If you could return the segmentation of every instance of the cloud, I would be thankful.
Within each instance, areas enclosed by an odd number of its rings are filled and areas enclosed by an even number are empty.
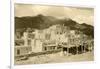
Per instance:
[[[80,8],[76,7],[78,8],[72,7],[65,7],[51,6],[38,5],[26,4],[15,4],[15,16],[20,16],[18,17],[23,16],[34,16],[40,14],[46,15],[49,16],[62,17],[71,18],[76,21],[80,23],[85,23],[93,25],[93,22],[94,12],[92,8]]]

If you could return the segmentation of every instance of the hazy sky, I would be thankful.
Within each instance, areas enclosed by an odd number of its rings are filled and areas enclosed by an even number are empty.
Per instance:
[[[65,7],[59,6],[61,7],[57,6],[49,6],[39,5],[25,4],[15,4],[15,16],[21,17],[24,16],[35,16],[39,14],[41,14],[49,16],[54,16],[60,18],[65,17],[66,18],[70,18],[78,22],[79,23],[86,23],[92,25],[93,25],[93,20],[94,20],[93,16],[94,18],[94,9],[92,8],[79,8],[69,7]]]

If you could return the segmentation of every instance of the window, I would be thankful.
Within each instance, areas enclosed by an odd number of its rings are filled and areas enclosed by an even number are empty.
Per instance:
[[[45,36],[47,40],[50,40],[50,36],[52,36],[50,34],[46,34]]]
[[[31,40],[28,40],[28,45],[31,45]]]
[[[55,50],[55,47],[53,47],[53,50]]]
[[[20,55],[20,51],[21,50],[17,49],[17,55]]]
[[[45,52],[47,49],[45,46],[44,48]]]

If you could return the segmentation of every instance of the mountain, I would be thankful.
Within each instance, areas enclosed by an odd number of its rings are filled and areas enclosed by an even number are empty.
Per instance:
[[[29,17],[15,17],[15,26],[16,30],[18,28],[26,28],[30,27],[30,28],[43,29],[48,28],[48,27],[57,23],[58,23],[59,20],[53,17],[49,16],[44,16],[40,14],[40,15],[32,17],[27,16]]]
[[[94,37],[94,27],[85,23],[80,24],[73,20],[69,18],[67,19],[58,19],[52,16],[45,16],[40,14],[36,16],[32,16],[20,17],[15,17],[15,31],[17,29],[21,29],[19,30],[26,28],[42,29],[44,29],[56,24],[64,24],[62,25],[67,26],[72,30],[78,30],[89,36],[90,36]]]

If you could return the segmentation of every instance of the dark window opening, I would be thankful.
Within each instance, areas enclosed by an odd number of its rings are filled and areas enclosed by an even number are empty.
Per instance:
[[[45,46],[44,48],[45,52],[47,49]]]
[[[19,55],[20,54],[20,50],[18,49],[17,51],[17,55]]]

